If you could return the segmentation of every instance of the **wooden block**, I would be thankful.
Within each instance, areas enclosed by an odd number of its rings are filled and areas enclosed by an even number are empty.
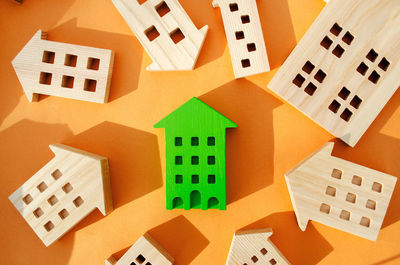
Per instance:
[[[39,30],[20,52],[12,62],[15,71],[29,101],[37,101],[40,94],[56,96],[87,101],[100,103],[104,103],[108,101],[114,58],[114,52],[110,50],[89,47],[50,41],[46,40],[47,34]]]
[[[115,6],[125,20],[153,61],[151,65],[146,68],[150,71],[163,71],[192,70],[196,62],[208,30],[208,25],[198,30],[177,0],[142,0],[141,4],[136,0],[112,0]]]
[[[174,263],[174,260],[170,254],[157,243],[150,235],[146,233],[127,251],[121,259],[117,260],[112,256],[105,261],[106,265],[161,265],[170,265]]]
[[[268,85],[271,90],[298,109],[332,134],[351,146],[355,145],[400,85],[400,6],[398,0],[356,0],[352,1],[344,0],[336,0],[329,2],[311,27],[272,80]]]
[[[58,239],[96,208],[98,208],[104,216],[109,213],[113,208],[112,201],[108,162],[107,158],[103,157],[60,144],[49,146],[56,156],[43,167],[9,197],[10,200],[46,246],[48,246]]]
[[[220,7],[224,24],[226,36],[228,42],[234,73],[236,78],[239,78],[260,73],[266,72],[270,70],[264,39],[256,2],[255,0],[236,0],[232,1],[228,0],[214,0],[212,3],[214,7]]]
[[[226,210],[226,128],[235,128],[237,125],[198,99],[193,98],[187,102],[166,117],[154,126],[156,128],[165,128],[166,156],[166,207],[168,210],[182,208],[186,210],[193,209],[215,209]]]
[[[379,232],[391,198],[397,179],[397,178],[332,156],[331,153],[335,143],[328,143],[294,168],[285,174],[287,184],[299,226],[304,232],[309,220],[314,220],[318,222],[367,239],[375,241]]]
[[[260,264],[271,265],[280,264],[285,265],[283,264],[289,265],[290,264],[282,254],[275,246],[269,238],[273,233],[271,228],[265,229],[251,230],[243,231],[239,231],[235,233],[230,249],[226,265]]]

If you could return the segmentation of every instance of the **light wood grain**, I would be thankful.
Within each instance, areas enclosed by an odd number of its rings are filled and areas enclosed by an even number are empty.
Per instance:
[[[105,216],[113,209],[109,172],[108,159],[100,156],[59,144],[49,146],[56,156],[43,167],[11,195],[9,197],[10,200],[42,241],[47,247],[63,235],[97,207]]]
[[[304,232],[309,220],[314,220],[318,222],[367,239],[375,241],[377,238],[393,192],[397,179],[393,176],[349,162],[331,155],[335,143],[328,143],[294,168],[285,174],[287,184],[299,226]]]
[[[203,44],[208,30],[208,25],[198,30],[185,11],[177,0],[148,0],[141,4],[134,0],[112,0],[115,6],[125,20],[153,61],[151,65],[146,68],[150,71],[163,71],[192,70],[194,67]],[[178,34],[179,30],[183,35],[183,39],[176,43],[173,41]],[[147,37],[157,35],[156,32],[160,35],[154,39]]]
[[[170,254],[157,243],[150,235],[146,233],[141,237],[138,240],[118,261],[112,256],[108,258],[105,262],[106,265],[138,265],[142,264],[163,265],[170,265],[174,263],[174,260]]]
[[[398,0],[372,0],[368,1],[360,0],[351,1],[343,0],[330,1],[272,80],[268,86],[271,90],[301,111],[336,137],[340,138],[350,146],[354,146],[365,132],[400,85],[400,5]],[[340,27],[333,28],[336,23]],[[385,60],[391,64],[385,64]]]
[[[18,54],[12,62],[14,68],[20,82],[29,101],[37,101],[40,94],[56,96],[93,102],[104,103],[108,101],[110,87],[114,60],[114,52],[110,50],[89,47],[50,41],[46,40],[48,35],[39,30]]]
[[[231,59],[234,72],[236,78],[240,78],[260,73],[266,72],[270,70],[261,24],[258,12],[256,0],[236,0],[232,1],[226,0],[214,0],[212,3],[214,7],[219,7],[222,15],[226,36],[228,42]]]
[[[273,233],[271,228],[266,229],[262,229],[241,231],[236,232],[232,241],[226,264],[227,265],[259,264],[271,265],[278,264],[284,264],[288,265],[290,264],[282,254],[275,246],[269,238]]]

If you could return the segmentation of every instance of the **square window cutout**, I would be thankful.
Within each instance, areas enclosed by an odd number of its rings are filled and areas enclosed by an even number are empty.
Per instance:
[[[243,24],[251,23],[250,22],[250,17],[247,15],[243,15],[245,16],[241,16],[242,25]]]
[[[359,186],[361,186],[362,182],[362,178],[358,176],[354,175],[352,179],[352,184]]]
[[[333,101],[328,108],[330,110],[334,113],[336,114],[341,106],[341,105],[338,101],[334,100]]]
[[[192,156],[191,159],[191,164],[194,165],[198,165],[199,163],[199,157],[197,156]]]
[[[302,68],[302,70],[308,74],[312,74],[310,73],[314,70],[315,66],[309,61],[308,60]]]
[[[207,145],[210,146],[215,146],[215,137],[208,137],[207,140]]]
[[[247,44],[248,53],[249,52],[251,52],[256,51],[256,47],[255,43],[251,43]]]
[[[160,4],[155,7],[156,10],[160,17],[162,17],[170,12],[170,8],[168,6],[165,1],[162,1]]]
[[[235,32],[235,36],[237,40],[245,39],[244,38],[244,32],[242,31],[237,31],[239,32]]]
[[[229,6],[231,12],[235,12],[239,10],[238,5],[237,3],[231,3]]]
[[[304,90],[308,95],[313,96],[313,95],[317,89],[317,88],[311,81],[305,88]]]
[[[192,175],[192,181],[191,179],[192,184],[198,184],[199,182],[199,175]]]
[[[48,203],[52,206],[54,205],[58,202],[58,198],[54,195],[53,195],[48,199]]]
[[[342,29],[342,27],[341,27],[336,23],[335,23],[330,30],[330,31],[333,35],[337,36],[341,33]]]
[[[51,85],[52,77],[52,73],[44,72],[40,72],[39,83],[45,85]]]
[[[62,78],[62,82],[61,86],[65,88],[73,88],[74,84],[74,78],[73,76],[69,76],[63,75]]]
[[[328,50],[329,50],[329,49],[331,46],[333,42],[328,36],[325,36],[323,40],[320,43],[321,46]]]
[[[88,60],[87,65],[87,69],[94,70],[99,70],[100,63],[100,59],[91,57],[89,57]]]
[[[49,232],[55,227],[53,223],[51,221],[47,222],[44,226],[44,228],[45,228],[47,232]]]
[[[216,179],[215,175],[208,175],[208,183],[211,184],[215,184],[216,183]]]
[[[50,51],[44,51],[43,53],[42,62],[52,64],[54,64],[55,54],[54,52]]]
[[[303,84],[305,80],[305,79],[302,75],[298,74],[297,74],[295,78],[293,79],[292,83],[296,85],[296,86],[300,88]]]
[[[58,180],[62,175],[62,172],[58,169],[57,169],[51,173],[52,176],[54,180]]]
[[[69,216],[69,212],[65,209],[61,210],[58,214],[60,217],[60,218],[64,220],[65,218]]]
[[[319,83],[322,83],[324,80],[326,76],[326,73],[324,71],[320,70],[318,70],[318,71],[314,77]]]
[[[75,55],[70,54],[66,54],[65,57],[64,65],[66,66],[75,67],[76,67],[77,63],[77,56]]]
[[[26,205],[30,204],[33,200],[32,196],[30,194],[26,194],[28,195],[24,196],[22,200],[23,200],[23,201]]]
[[[251,66],[250,61],[249,59],[243,59],[245,60],[241,60],[241,63],[243,68],[247,68]]]
[[[145,32],[144,32],[147,37],[149,41],[153,41],[160,36],[160,34],[154,25],[145,30]]]
[[[74,205],[78,208],[79,207],[84,203],[84,200],[79,196],[73,200]]]
[[[183,33],[180,29],[181,28],[178,28],[176,29],[170,33],[170,36],[174,43],[177,44],[182,41],[182,40],[186,38],[185,37]]]
[[[85,79],[84,86],[84,91],[92,92],[96,92],[97,80],[89,79]]]
[[[344,52],[345,52],[344,48],[343,48],[338,44],[332,51],[332,55],[333,53],[336,57],[341,58]]]
[[[182,165],[183,163],[183,157],[181,156],[175,156],[175,165]]]
[[[191,145],[194,146],[198,146],[199,144],[199,138],[197,137],[192,137],[191,140]]]
[[[330,212],[330,205],[328,205],[324,203],[322,203],[320,207],[320,211],[324,213],[329,214]]]
[[[176,175],[175,178],[175,183],[178,184],[182,184],[183,182],[183,176],[181,175]]]
[[[175,146],[182,146],[183,144],[183,142],[182,137],[175,137]]]

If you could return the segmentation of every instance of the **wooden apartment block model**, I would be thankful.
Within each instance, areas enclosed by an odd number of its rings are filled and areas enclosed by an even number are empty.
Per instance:
[[[268,86],[271,90],[298,109],[332,134],[351,146],[355,145],[400,85],[400,5],[398,0],[330,0],[314,23],[274,77]]]
[[[151,58],[153,63],[146,69],[152,71],[163,71],[192,70],[196,62],[208,30],[208,25],[198,30],[177,0],[113,0],[113,3],[129,26]]]
[[[332,156],[331,153],[333,149],[334,143],[328,143],[315,153],[285,174],[287,184],[299,226],[304,231],[309,220],[314,220],[318,222],[373,241],[377,239],[386,212],[397,180],[397,178]]]
[[[117,260],[112,256],[105,261],[105,265],[172,265],[174,262],[174,260],[167,251],[162,248],[150,235],[146,233],[127,251],[121,259]]]
[[[273,234],[272,229],[268,228],[269,229],[264,229],[241,231],[236,232],[232,241],[226,265],[248,265],[252,264],[275,265],[288,265],[290,264],[270,240],[269,237]]]
[[[235,77],[239,78],[260,73],[266,72],[270,70],[264,39],[256,2],[255,0],[214,0],[212,3],[214,7],[220,7],[221,12],[225,29],[226,36],[228,43]]]
[[[226,210],[226,128],[236,128],[237,125],[198,99],[193,98],[187,102],[156,124],[154,128],[165,128],[166,160],[166,208],[169,210],[179,208],[188,209],[215,209]]]
[[[9,197],[10,200],[42,241],[47,247],[63,235],[96,208],[98,208],[104,216],[112,210],[112,202],[108,162],[107,158],[93,154],[60,144],[49,146],[54,153],[55,157],[43,167]]]
[[[104,103],[108,101],[109,92],[113,67],[114,55],[113,51],[109,50],[76,45],[56,42],[51,41],[47,41],[47,34],[39,30],[20,52],[12,62],[14,68],[20,82],[29,101],[37,101],[40,94],[56,96],[93,102]]]

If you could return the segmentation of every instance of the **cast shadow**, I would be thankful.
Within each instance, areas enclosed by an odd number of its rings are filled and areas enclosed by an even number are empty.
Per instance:
[[[315,228],[311,222],[309,223],[305,232],[304,232],[297,226],[296,219],[294,212],[280,212],[278,213],[274,213],[245,227],[239,230],[242,230],[268,228],[272,228],[273,234],[271,240],[287,259],[292,264],[312,265],[317,264],[333,250],[333,248]]]
[[[191,263],[202,251],[209,244],[209,240],[188,220],[184,216],[180,215],[169,221],[149,230],[148,232],[160,245],[164,247],[169,254],[175,259],[175,265],[186,265]]]
[[[107,157],[109,161],[113,202],[114,208],[115,209],[163,186],[160,157],[156,135],[146,132],[110,122],[104,122],[96,126],[75,136],[68,137],[61,143]]]
[[[227,43],[225,35],[224,28],[221,15],[219,8],[213,8],[212,1],[203,1],[183,0],[179,0],[181,4],[198,29],[202,28],[203,26],[208,25],[208,32],[205,39],[203,46],[201,50],[196,64],[195,69],[207,64],[217,59],[222,56],[226,47]]]
[[[13,68],[11,62],[19,52],[31,38],[36,31],[41,27],[50,27],[54,26],[69,8],[76,0],[51,1],[53,0],[26,1],[21,5],[16,4],[13,0],[8,1],[0,1],[1,19],[0,27],[1,33],[0,39],[2,47],[0,50],[0,57],[2,61],[0,65],[0,79],[4,87],[0,91],[0,97],[1,101],[0,108],[0,125],[18,104],[19,100],[24,96],[27,101],[22,87]],[[51,9],[53,12],[46,12],[46,16],[42,16],[38,19],[38,14],[43,14],[43,11]]]
[[[378,262],[371,264],[372,265],[382,265],[390,263],[396,260],[400,259],[400,254],[399,254],[392,256],[388,258],[382,260]]]
[[[274,1],[258,1],[258,8],[266,47],[271,70],[275,69],[283,64],[297,43],[292,21],[288,3],[288,0],[276,0]]]
[[[382,131],[384,127],[399,108],[400,104],[400,90],[398,90],[389,101],[373,123],[354,148],[349,147],[340,140],[336,139],[336,143],[333,155],[370,168],[392,175],[396,177],[400,177],[400,164],[398,160],[398,156],[400,148],[400,136],[397,138],[383,134]],[[397,181],[382,227],[382,229],[400,220],[400,211],[397,210],[400,208],[400,180]]]
[[[274,147],[273,124],[273,109],[283,104],[271,95],[256,85],[245,79],[241,79],[230,82],[199,97],[203,101],[210,106],[237,124],[237,128],[227,130],[227,202],[228,204],[238,200],[273,183],[274,167]]]
[[[49,35],[49,40],[64,42],[68,42],[68,43],[93,47],[113,50],[115,54],[113,70],[110,91],[109,102],[113,101],[130,93],[138,88],[139,79],[141,67],[141,60],[143,53],[143,49],[134,35],[126,35],[110,32],[106,32],[77,27],[77,18],[70,20],[59,26],[48,31]],[[67,34],[69,38],[65,38]]]
[[[50,160],[55,156],[48,146],[61,141],[66,137],[71,137],[72,133],[67,125],[61,124],[48,124],[36,122],[28,120],[23,120],[0,132],[0,144],[1,148],[0,157],[0,184],[2,188],[0,191],[0,204],[2,207],[2,214],[0,217],[0,222],[2,225],[2,237],[8,241],[2,241],[2,249],[3,253],[7,253],[7,262],[10,264],[23,264],[22,260],[29,261],[29,264],[51,264],[68,265],[75,238],[71,237],[67,242],[61,243],[56,242],[47,248],[37,236],[28,224],[15,208],[13,204],[7,198]]]

